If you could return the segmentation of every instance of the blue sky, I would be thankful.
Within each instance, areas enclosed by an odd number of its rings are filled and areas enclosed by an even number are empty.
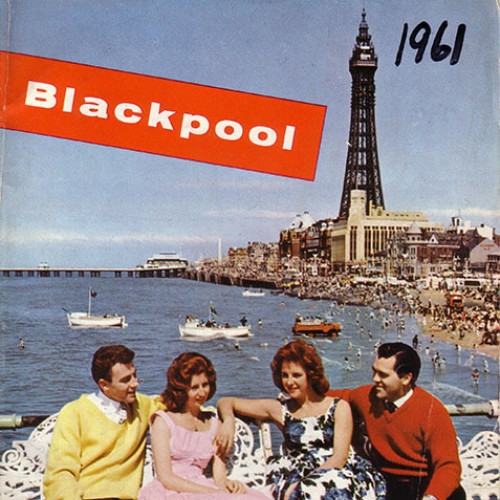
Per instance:
[[[315,219],[338,216],[347,150],[351,78],[347,67],[364,9],[379,62],[376,78],[376,121],[379,156],[386,209],[422,211],[433,220],[449,224],[451,215],[459,215],[477,225],[484,223],[500,229],[499,190],[499,24],[495,0],[377,0],[144,0],[140,2],[129,0],[47,0],[38,2],[0,0],[0,48],[4,50],[323,105],[327,110],[315,181],[311,182],[19,132],[0,130],[3,145],[0,226],[0,266],[35,266],[43,260],[54,266],[136,266],[155,252],[177,250],[190,260],[217,255],[217,239],[222,238],[223,251],[253,241],[278,241],[280,229],[288,226],[295,214],[308,210]],[[429,56],[432,37],[421,64],[414,63],[415,51],[407,45],[400,66],[394,64],[404,22],[412,29],[423,20],[430,24],[433,35],[444,20],[449,21],[443,42],[453,44],[458,24],[465,23],[467,28],[459,63],[451,67],[449,59],[434,63]]]

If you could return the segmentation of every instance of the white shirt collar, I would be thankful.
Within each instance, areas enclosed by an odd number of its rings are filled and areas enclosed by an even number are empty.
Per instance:
[[[410,389],[410,391],[400,398],[398,400],[394,401],[395,406],[398,408],[400,408],[405,402],[409,400],[413,393],[413,389]]]
[[[121,424],[127,420],[127,412],[126,405],[111,399],[105,395],[102,391],[98,391],[98,392],[88,395],[89,400],[90,400],[109,418],[116,423]]]

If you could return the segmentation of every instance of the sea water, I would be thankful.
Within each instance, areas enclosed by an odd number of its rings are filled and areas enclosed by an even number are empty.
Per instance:
[[[453,345],[437,341],[432,345],[413,317],[406,317],[403,331],[396,324],[384,328],[384,314],[364,307],[334,306],[328,301],[310,301],[266,292],[265,297],[243,297],[241,288],[177,279],[103,278],[48,278],[27,277],[23,278],[0,278],[0,414],[39,415],[55,413],[66,403],[96,389],[90,374],[90,364],[93,353],[99,346],[121,343],[136,351],[135,362],[141,382],[140,391],[149,394],[159,394],[166,385],[165,371],[175,357],[185,351],[197,351],[211,358],[217,373],[217,391],[211,403],[215,404],[219,397],[230,395],[249,397],[277,397],[278,389],[273,385],[269,365],[277,348],[292,339],[291,329],[296,315],[311,316],[332,312],[343,328],[339,339],[311,339],[321,356],[332,388],[354,387],[371,383],[371,369],[376,343],[401,340],[410,344],[415,333],[420,338],[422,369],[418,384],[446,403],[476,403],[498,398],[499,380],[498,362],[465,349],[458,352]],[[210,303],[215,307],[218,322],[236,325],[244,314],[252,326],[253,337],[247,340],[215,340],[203,342],[190,342],[180,339],[178,327],[188,314],[204,320],[208,318]],[[71,329],[67,323],[66,312],[87,312],[88,287],[97,293],[91,306],[94,314],[125,314],[129,327],[122,329]],[[465,443],[481,430],[494,430],[498,422],[485,416],[453,417],[458,436]],[[0,430],[0,451],[6,450],[14,439],[26,439],[32,429]],[[430,359],[437,353],[446,360],[441,369],[436,369]],[[471,372],[476,367],[480,370],[479,388],[472,387]],[[484,360],[488,363],[489,373],[484,372]],[[25,349],[19,347],[20,339],[24,341]]]

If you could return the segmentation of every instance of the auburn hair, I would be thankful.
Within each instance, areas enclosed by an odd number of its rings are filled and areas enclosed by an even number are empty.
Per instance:
[[[167,385],[161,396],[167,410],[174,412],[182,411],[188,399],[188,391],[190,387],[193,376],[205,373],[207,377],[210,387],[210,392],[207,399],[211,399],[216,391],[216,372],[210,360],[201,354],[194,352],[186,352],[175,358],[167,371]]]
[[[317,394],[324,395],[329,389],[330,385],[325,375],[321,358],[318,354],[314,346],[300,339],[288,343],[278,349],[271,363],[271,367],[274,384],[282,391],[284,391],[282,380],[282,366],[284,361],[293,362],[301,365],[306,373],[308,382]]]

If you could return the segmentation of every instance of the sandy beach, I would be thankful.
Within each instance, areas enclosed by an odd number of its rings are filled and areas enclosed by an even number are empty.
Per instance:
[[[467,330],[461,340],[458,336],[452,334],[449,330],[442,328],[437,322],[433,320],[431,315],[425,315],[417,314],[417,318],[423,329],[425,335],[431,336],[434,335],[435,339],[459,345],[464,348],[472,349],[476,348],[479,353],[495,359],[500,359],[500,345],[480,345],[480,339],[475,332]],[[415,291],[412,295],[419,298],[422,303],[427,304],[430,300],[433,305],[445,305],[445,295],[441,290],[425,289],[419,291]],[[474,304],[466,299],[464,302],[466,307]]]

